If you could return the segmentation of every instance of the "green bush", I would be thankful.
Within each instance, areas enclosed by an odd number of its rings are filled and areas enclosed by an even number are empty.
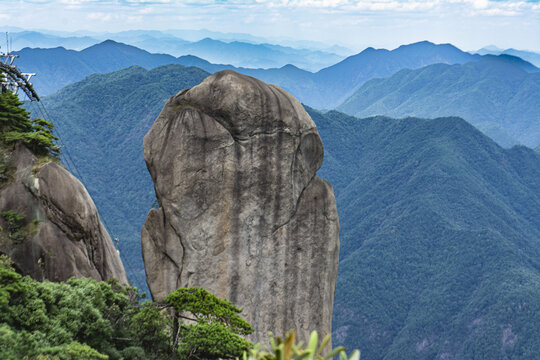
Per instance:
[[[135,288],[120,285],[116,280],[100,282],[87,278],[76,279],[72,278],[65,282],[56,283],[47,281],[39,282],[15,272],[8,257],[0,254],[0,359],[12,360],[29,359],[67,360],[74,359],[147,360],[185,359],[194,357],[212,359],[240,356],[253,345],[239,335],[252,332],[251,326],[237,315],[242,311],[226,300],[220,299],[202,288],[178,289],[170,295],[165,303],[147,302],[139,305],[140,295]],[[186,317],[193,319],[193,323],[187,324],[183,323]],[[17,219],[16,213],[10,213],[9,218]]]
[[[64,283],[40,282],[16,273],[4,257],[0,262],[0,334],[0,359],[23,359],[25,355],[33,358],[40,354],[54,356],[61,359],[80,358],[105,359],[98,354],[106,355],[111,359],[121,359],[120,351],[130,346],[135,340],[130,338],[129,320],[139,309],[138,300],[131,297],[132,289],[118,285],[116,281],[106,282],[98,282],[92,279],[71,279]]]
[[[100,353],[86,344],[81,344],[75,341],[65,345],[63,345],[43,350],[43,352],[39,355],[51,355],[58,359],[65,360],[107,360],[110,358],[108,356]]]
[[[356,350],[351,353],[350,357],[347,356],[344,346],[338,347],[325,354],[324,351],[330,340],[330,335],[327,335],[319,344],[317,331],[312,332],[307,346],[303,347],[303,342],[296,343],[296,337],[293,329],[284,340],[280,337],[275,338],[270,333],[270,347],[266,346],[263,350],[264,345],[258,344],[248,351],[243,353],[242,360],[330,360],[337,356],[342,360],[360,360],[360,351]]]
[[[13,210],[9,210],[1,213],[0,214],[4,219],[7,223],[8,237],[15,243],[19,243],[25,240],[25,234],[23,230],[24,223],[23,223],[25,216],[24,214],[19,214]]]
[[[147,355],[154,359],[166,358],[171,352],[172,345],[171,336],[171,320],[166,312],[162,312],[157,304],[153,302],[144,302],[137,313],[132,317],[130,325],[132,338],[137,338],[137,345],[141,347]]]
[[[217,322],[199,323],[182,326],[180,332],[181,342],[179,343],[177,351],[180,359],[184,360],[191,359],[234,359],[252,347],[251,343],[231,331],[229,327]]]
[[[206,290],[198,287],[177,289],[166,298],[165,307],[172,308],[173,312],[173,347],[182,359],[207,358],[205,359],[233,358],[239,356],[253,345],[239,335],[249,335],[253,331],[251,325],[240,317],[241,310],[226,300],[217,297]],[[184,324],[185,319],[195,323]]]

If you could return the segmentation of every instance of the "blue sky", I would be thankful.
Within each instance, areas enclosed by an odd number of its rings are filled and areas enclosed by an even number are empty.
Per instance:
[[[268,37],[284,37],[344,44],[357,50],[368,46],[392,48],[402,44],[425,40],[441,43],[452,43],[465,50],[471,50],[492,44],[505,48],[510,47],[540,51],[540,1],[486,0],[378,0],[374,1],[360,0],[200,0],[181,1],[174,0],[0,0],[0,24],[31,29],[110,31],[137,29],[205,29],[224,32],[239,32]]]

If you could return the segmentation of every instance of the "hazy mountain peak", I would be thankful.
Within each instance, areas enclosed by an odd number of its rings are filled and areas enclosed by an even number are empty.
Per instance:
[[[98,49],[109,48],[113,47],[117,48],[122,47],[127,47],[136,48],[134,47],[111,39],[107,39],[107,40],[101,42],[90,46],[82,50],[81,52]],[[145,50],[140,50],[143,51]]]
[[[299,68],[294,65],[290,64],[287,64],[282,67],[279,69],[288,70],[298,70],[303,71],[303,70]]]
[[[424,41],[419,41],[414,43],[406,44],[400,46],[396,49],[404,48],[415,47],[433,47],[438,45],[434,43],[427,40],[422,40]]]
[[[488,51],[502,51],[504,50],[494,45],[489,45],[487,46],[486,46],[479,50],[479,52],[483,50]]]
[[[96,45],[115,45],[122,44],[122,43],[115,41],[111,39],[108,39]],[[124,43],[123,45],[125,45]]]

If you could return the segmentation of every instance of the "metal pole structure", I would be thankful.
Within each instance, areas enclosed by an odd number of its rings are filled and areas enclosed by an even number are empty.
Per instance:
[[[14,63],[15,59],[20,56],[17,54],[12,54],[9,49],[9,37],[6,31],[6,53],[0,52],[0,72],[2,72],[4,76],[1,85],[1,89],[2,93],[10,91],[16,94],[20,88],[27,96],[30,101],[41,101],[36,91],[34,90],[33,85],[30,80],[36,73],[21,73]]]

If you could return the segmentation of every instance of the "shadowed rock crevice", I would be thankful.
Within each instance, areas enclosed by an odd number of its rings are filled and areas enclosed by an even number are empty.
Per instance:
[[[293,328],[304,341],[311,330],[318,330],[323,336],[331,332],[331,320],[339,250],[339,224],[333,191],[330,185],[315,175],[323,161],[323,147],[315,125],[300,103],[280,88],[231,71],[225,71],[214,74],[192,89],[184,90],[170,99],[144,139],[145,160],[154,182],[156,195],[163,208],[151,210],[142,231],[142,246],[149,287],[154,298],[160,300],[179,287],[201,286],[243,308],[245,317],[254,327],[253,341],[265,341],[269,330],[282,335]]]

